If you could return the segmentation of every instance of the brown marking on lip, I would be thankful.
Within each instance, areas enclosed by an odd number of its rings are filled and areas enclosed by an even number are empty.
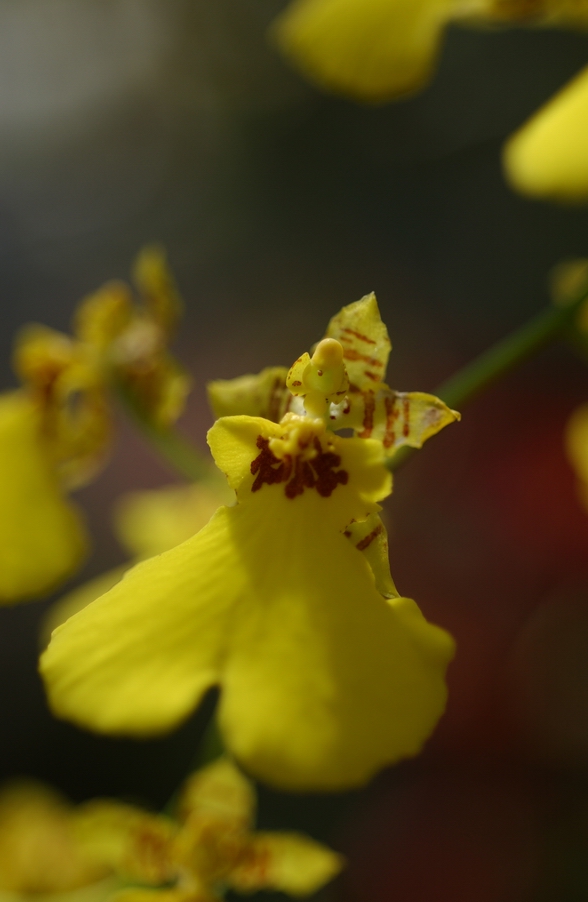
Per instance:
[[[292,384],[293,386],[298,387],[302,385],[302,382],[298,380],[296,380],[292,382]]]
[[[308,461],[304,461],[300,456],[296,456],[294,463],[294,474],[291,480],[287,484],[285,488],[286,497],[291,499],[299,495],[303,494],[305,488],[314,488],[316,480]]]
[[[373,432],[375,405],[375,396],[373,392],[370,391],[363,394],[364,404],[365,405],[363,421],[363,429],[359,436],[361,438],[369,438]]]
[[[368,344],[372,345],[376,345],[376,341],[371,339],[363,334],[357,331],[347,327],[342,329],[342,332],[352,335],[356,338]]]
[[[386,416],[385,430],[383,440],[383,444],[385,448],[389,448],[393,446],[395,442],[395,422],[398,416],[398,412],[395,406],[395,399],[387,394],[384,399]]]
[[[382,523],[380,523],[366,536],[356,545],[356,548],[361,551],[365,550],[373,541],[376,537],[382,533],[384,528]]]
[[[257,475],[250,490],[256,493],[264,484],[273,485],[288,480],[292,470],[292,460],[290,455],[286,455],[283,460],[279,460],[269,448],[269,440],[260,435],[257,439],[256,443],[261,453],[251,462],[250,469],[252,475]]]
[[[408,398],[403,398],[403,435],[406,439],[410,432],[410,403]]]
[[[340,456],[331,451],[323,452],[319,439],[315,437],[314,444],[317,455],[309,462],[316,473],[316,488],[318,493],[323,497],[329,497],[339,484],[346,485],[349,477],[347,471],[339,469],[336,473],[334,468],[340,466],[341,462]]]
[[[371,366],[382,368],[384,364],[379,360],[366,354],[362,354],[354,348],[344,348],[343,356],[345,360],[354,361],[361,361]]]
[[[292,499],[303,493],[305,489],[315,488],[321,497],[329,497],[339,484],[345,485],[348,481],[348,473],[344,470],[334,471],[341,463],[340,456],[330,451],[324,452],[318,438],[313,438],[316,455],[312,460],[304,460],[302,456],[296,455],[293,460],[292,455],[285,455],[283,460],[278,459],[269,448],[269,439],[259,435],[256,442],[261,453],[251,462],[250,471],[256,477],[251,488],[252,493],[258,491],[264,484],[271,485],[286,482],[285,491],[286,497]],[[309,443],[299,443],[301,449],[306,448]]]

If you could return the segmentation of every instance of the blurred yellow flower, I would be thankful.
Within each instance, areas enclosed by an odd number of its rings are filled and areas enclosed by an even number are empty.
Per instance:
[[[567,27],[584,29],[588,23],[588,2],[584,0],[293,0],[273,24],[272,34],[280,49],[309,77],[325,88],[368,102],[382,102],[420,89],[428,80],[433,70],[445,27],[451,22],[459,24],[522,24],[541,27]],[[530,195],[571,201],[588,200],[588,68],[568,85],[523,126],[506,145],[504,159],[507,175],[515,188]]]
[[[134,301],[131,289],[123,282],[110,282],[82,301],[76,312],[74,331],[79,340],[95,351],[98,366],[104,370],[107,381],[114,379],[120,387],[131,394],[134,401],[156,425],[167,425],[175,421],[181,413],[190,387],[189,377],[167,349],[183,307],[162,248],[156,245],[144,247],[134,262],[133,277],[138,293],[138,302]]]
[[[37,783],[23,781],[6,786],[0,790],[0,897],[15,900],[34,897],[76,902],[97,902],[106,898],[116,885],[105,879],[112,872],[107,864],[99,862],[84,846],[77,834],[76,821],[76,809],[49,788]]]
[[[47,592],[67,578],[80,562],[88,543],[80,517],[66,498],[66,493],[90,481],[105,463],[112,432],[109,392],[113,380],[132,392],[137,403],[156,425],[166,424],[180,415],[189,381],[166,351],[166,344],[181,306],[161,248],[148,246],[139,255],[135,264],[135,278],[143,301],[140,307],[134,306],[128,288],[114,283],[81,304],[73,338],[37,323],[23,328],[15,340],[14,368],[24,388],[0,396],[0,457],[2,465],[0,484],[0,603],[11,603]]]
[[[453,640],[443,631],[426,623],[413,600],[395,597],[387,601],[378,590],[369,561],[342,535],[348,525],[378,514],[378,501],[389,493],[392,479],[385,467],[382,441],[338,437],[327,430],[323,420],[289,413],[279,424],[247,415],[220,419],[208,434],[214,459],[237,494],[237,506],[220,509],[205,528],[178,547],[135,566],[115,587],[57,629],[40,663],[54,713],[99,731],[147,736],[171,729],[188,715],[212,685],[222,687],[218,716],[225,743],[250,772],[269,783],[289,789],[339,789],[364,783],[381,767],[418,752],[443,710],[446,696],[444,670],[453,653]]]
[[[79,809],[77,819],[78,834],[95,858],[107,862],[125,881],[141,884],[124,890],[115,897],[128,902],[174,900],[219,900],[228,889],[248,893],[263,889],[273,889],[295,896],[309,895],[333,878],[343,867],[342,857],[306,836],[295,833],[254,831],[256,800],[253,786],[228,759],[222,758],[191,776],[182,788],[176,818],[153,815],[134,807],[107,800],[91,802]]]
[[[70,575],[84,555],[87,543],[85,530],[76,509],[66,500],[52,459],[51,448],[43,433],[43,421],[37,406],[24,391],[0,394],[0,603],[11,603],[49,591]]]
[[[588,66],[547,103],[507,142],[504,152],[504,161],[508,176],[517,189],[530,195],[543,196],[569,201],[588,201]]]

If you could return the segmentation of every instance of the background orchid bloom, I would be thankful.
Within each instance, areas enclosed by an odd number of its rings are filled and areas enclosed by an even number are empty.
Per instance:
[[[588,3],[551,0],[524,2],[520,0],[295,0],[273,24],[272,35],[281,50],[310,78],[326,89],[365,102],[385,102],[418,90],[425,86],[434,69],[445,26],[453,22],[460,24],[507,24],[584,28],[588,20]],[[581,73],[524,125],[506,145],[504,159],[507,177],[516,189],[529,195],[571,201],[588,200],[588,69]]]

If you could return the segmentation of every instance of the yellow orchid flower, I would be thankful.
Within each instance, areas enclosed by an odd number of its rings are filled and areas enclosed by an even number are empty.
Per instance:
[[[128,392],[146,415],[157,425],[167,425],[175,421],[182,412],[190,386],[189,376],[166,349],[181,312],[182,305],[163,250],[159,245],[146,246],[134,261],[133,274],[139,297],[136,304],[129,286],[121,282],[110,282],[82,301],[77,310],[74,327],[78,338],[95,351],[98,364]]]
[[[107,800],[97,800],[80,807],[77,814],[77,835],[96,859],[106,862],[124,879],[142,885],[122,890],[115,899],[131,902],[146,899],[161,902],[165,899],[220,900],[228,889],[249,893],[262,889],[274,889],[296,896],[308,895],[333,878],[343,867],[343,858],[308,837],[296,833],[260,832],[254,830],[256,800],[253,786],[228,759],[222,758],[188,778],[181,793],[176,818],[153,815],[134,807]]]
[[[329,416],[330,427],[334,430],[351,428],[359,438],[378,438],[383,444],[386,456],[391,457],[404,445],[417,448],[447,425],[460,419],[459,413],[450,409],[435,396],[419,392],[397,392],[384,383],[391,344],[387,329],[381,318],[375,294],[371,294],[345,307],[329,321],[325,337],[339,343],[343,349],[342,359],[349,381],[338,386],[338,393],[322,393],[330,403]],[[304,382],[311,376],[311,357],[306,353],[289,369],[282,367],[267,368],[257,375],[249,375],[230,380],[216,380],[207,386],[209,402],[216,417],[244,414],[263,417],[278,422],[287,411],[303,413],[305,400],[315,385]]]
[[[14,901],[32,899],[46,899],[52,902],[100,902],[108,897],[115,887],[114,881],[108,879],[111,869],[88,852],[77,836],[76,809],[49,788],[35,782],[24,781],[4,786],[0,792],[0,898]]]
[[[57,629],[40,663],[53,712],[97,731],[145,736],[168,731],[185,719],[212,685],[222,687],[218,716],[225,743],[250,772],[269,783],[289,789],[338,789],[363,784],[381,767],[418,752],[443,710],[446,696],[444,673],[454,645],[447,633],[426,623],[415,603],[405,598],[384,599],[378,590],[369,561],[342,535],[349,525],[377,514],[379,501],[391,491],[391,477],[384,465],[383,442],[367,438],[340,438],[327,429],[325,419],[288,413],[278,425],[260,417],[242,416],[222,418],[207,435],[216,462],[237,494],[237,505],[220,509],[199,533],[174,549],[137,565],[112,589]]]
[[[283,53],[309,77],[325,88],[367,102],[382,102],[416,91],[425,85],[433,70],[445,27],[452,22],[459,24],[521,24],[539,27],[565,27],[585,29],[588,22],[588,2],[584,0],[293,0],[274,23],[271,34]],[[588,69],[585,69],[521,128],[506,145],[504,159],[507,175],[515,188],[530,195],[571,201],[588,199]]]

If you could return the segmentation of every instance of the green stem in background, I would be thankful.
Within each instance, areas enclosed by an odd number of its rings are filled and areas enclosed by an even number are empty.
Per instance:
[[[132,394],[119,380],[113,383],[114,390],[121,404],[150,446],[179,474],[191,482],[197,481],[208,476],[211,468],[211,462],[193,444],[173,428],[156,425],[145,413]]]
[[[433,393],[446,403],[449,407],[459,410],[505,375],[548,345],[562,336],[571,325],[579,309],[588,299],[588,286],[584,286],[581,292],[571,299],[567,305],[562,307],[550,307],[507,336],[491,347],[440,385]],[[393,473],[408,460],[418,450],[404,446],[389,462],[389,468]]]

